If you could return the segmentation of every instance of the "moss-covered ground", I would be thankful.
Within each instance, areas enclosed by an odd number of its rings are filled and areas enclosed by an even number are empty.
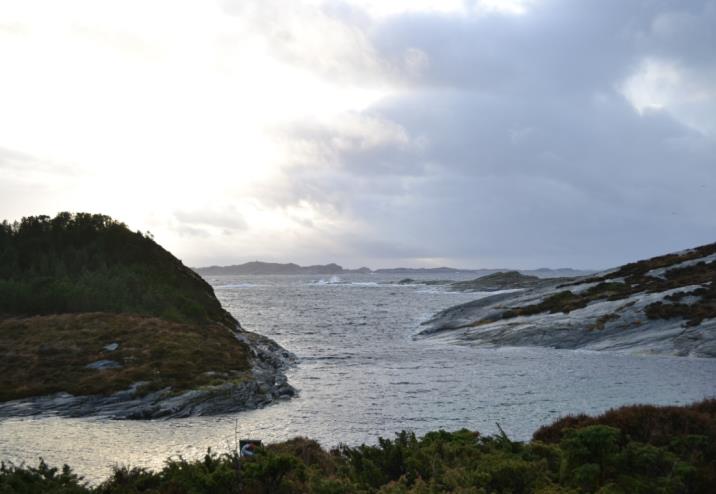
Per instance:
[[[244,379],[250,367],[248,350],[225,326],[218,324],[197,325],[173,322],[153,317],[119,314],[97,313],[85,313],[0,319],[0,401],[47,394],[63,391],[76,395],[107,394],[126,389],[135,382],[143,381],[147,383],[138,391],[146,392],[169,387],[173,393],[228,381]],[[85,365],[101,360],[110,360],[120,364],[120,368],[92,369]],[[103,348],[113,343],[119,344],[116,350],[110,351]]]

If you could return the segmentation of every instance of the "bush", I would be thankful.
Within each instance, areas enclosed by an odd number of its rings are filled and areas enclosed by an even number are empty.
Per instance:
[[[451,492],[466,494],[507,493],[571,494],[592,493],[608,494],[697,493],[716,492],[714,438],[710,433],[699,435],[682,433],[694,424],[691,414],[707,412],[713,408],[713,399],[687,407],[626,407],[595,418],[583,417],[578,420],[590,424],[560,429],[558,442],[547,443],[535,440],[527,444],[510,440],[505,434],[488,438],[467,430],[452,432],[436,431],[419,438],[409,432],[401,432],[393,439],[381,439],[376,446],[343,447],[328,453],[312,440],[299,438],[260,449],[255,457],[239,459],[235,453],[220,455],[209,452],[200,461],[171,460],[159,473],[125,467],[116,469],[109,479],[96,488],[88,488],[66,467],[59,473],[41,463],[39,468],[1,468],[0,473],[0,492],[100,493],[106,494],[155,493],[337,494],[358,493],[407,494]],[[681,410],[686,418],[681,426],[670,428],[669,438],[664,430],[647,442],[635,440],[630,429],[621,429],[607,423],[616,421],[615,416],[631,416],[635,409],[643,419],[644,414],[673,416]],[[713,431],[713,414],[705,414],[712,419],[705,431]]]

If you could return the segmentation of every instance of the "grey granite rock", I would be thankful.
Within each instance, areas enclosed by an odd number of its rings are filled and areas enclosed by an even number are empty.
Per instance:
[[[650,318],[645,309],[654,303],[671,304],[674,299],[666,298],[679,292],[679,303],[685,305],[697,303],[701,298],[689,293],[710,288],[715,280],[702,281],[698,284],[673,287],[674,283],[661,285],[653,284],[626,296],[619,294],[588,301],[586,305],[563,312],[544,310],[538,313],[525,310],[568,290],[574,294],[583,294],[600,283],[623,283],[624,279],[616,276],[616,270],[610,270],[589,278],[583,278],[562,286],[544,286],[517,292],[498,294],[447,309],[437,314],[424,323],[416,338],[441,338],[450,342],[488,347],[515,346],[534,346],[602,351],[701,357],[716,357],[716,317],[690,321],[682,317]],[[645,276],[664,281],[670,269],[702,266],[716,261],[716,255],[711,254],[662,268],[648,271]],[[712,263],[702,269],[712,269]]]

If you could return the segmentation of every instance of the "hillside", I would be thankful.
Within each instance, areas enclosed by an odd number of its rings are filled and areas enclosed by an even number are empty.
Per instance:
[[[144,418],[218,413],[256,407],[293,392],[280,371],[290,355],[270,340],[243,330],[235,318],[222,308],[210,285],[146,235],[128,230],[127,226],[104,215],[59,213],[54,219],[46,216],[29,217],[11,225],[4,221],[0,228],[0,402],[0,415],[23,415],[46,412],[73,415],[103,414],[119,418]]]
[[[124,224],[103,215],[59,213],[54,219],[47,216],[28,217],[15,224],[0,223],[0,315],[39,315],[104,311],[155,316],[176,322],[219,323],[233,329],[238,322],[221,307],[210,285],[155,242],[150,236],[130,231]]]
[[[439,335],[465,343],[486,346],[538,346],[708,357],[716,356],[716,243],[629,264],[615,269],[554,286],[538,287],[515,293],[499,294],[445,310],[423,324],[427,327],[418,336]]]

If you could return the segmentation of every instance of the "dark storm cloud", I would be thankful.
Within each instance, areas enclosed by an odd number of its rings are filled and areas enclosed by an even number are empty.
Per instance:
[[[362,141],[339,126],[295,126],[289,132],[307,153],[286,169],[286,181],[273,198],[279,201],[306,201],[336,209],[369,228],[376,245],[397,245],[417,258],[448,257],[463,264],[528,266],[572,264],[576,267],[598,267],[716,240],[716,141],[713,134],[686,124],[671,105],[639,112],[622,93],[622,86],[650,57],[671,63],[705,88],[701,100],[712,108],[715,96],[709,81],[716,71],[713,48],[716,2],[649,1],[548,1],[536,2],[525,16],[495,14],[483,16],[408,14],[391,17],[370,29],[370,40],[383,65],[401,69],[388,75],[402,81],[404,90],[367,111],[365,117],[393,131],[392,138],[376,139],[380,126],[364,131],[372,138]],[[406,53],[420,63],[405,64]],[[382,257],[396,257],[387,248]]]

